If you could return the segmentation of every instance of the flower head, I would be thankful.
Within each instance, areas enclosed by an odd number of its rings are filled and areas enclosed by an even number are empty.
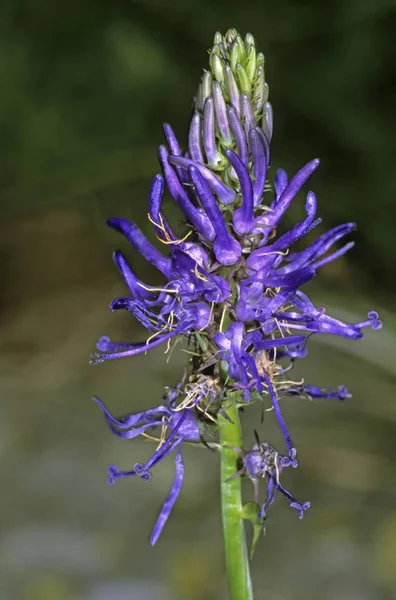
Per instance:
[[[267,479],[267,496],[261,514],[272,504],[278,491],[289,499],[301,519],[309,504],[300,504],[281,485],[279,477],[284,466],[297,466],[297,453],[280,406],[280,397],[289,396],[343,400],[351,396],[343,385],[336,390],[323,390],[313,385],[289,379],[295,360],[306,356],[310,338],[321,333],[357,340],[362,337],[364,328],[381,329],[381,322],[376,312],[370,311],[366,318],[356,323],[348,323],[328,315],[324,307],[316,307],[301,289],[315,277],[320,267],[338,258],[352,248],[353,242],[339,243],[355,229],[355,223],[346,223],[323,233],[303,249],[295,249],[322,221],[317,215],[317,197],[309,188],[305,194],[304,217],[284,233],[278,233],[278,227],[289,208],[317,170],[320,160],[314,159],[303,166],[290,179],[282,168],[276,172],[270,185],[270,146],[273,130],[273,117],[264,74],[264,56],[256,51],[254,40],[249,33],[244,41],[234,29],[224,35],[216,34],[210,56],[210,67],[203,75],[195,98],[186,151],[181,146],[170,126],[164,125],[166,145],[160,146],[158,155],[162,173],[154,176],[148,196],[148,218],[162,247],[159,251],[134,223],[123,218],[111,218],[108,225],[123,235],[135,250],[159,271],[165,282],[159,285],[150,285],[140,280],[120,251],[114,253],[114,260],[128,288],[127,296],[115,299],[110,306],[112,311],[127,310],[148,330],[145,342],[114,343],[104,336],[99,341],[92,362],[132,356],[166,343],[165,352],[179,339],[186,341],[190,358],[177,393],[182,399],[176,409],[168,404],[118,421],[98,402],[113,433],[128,440],[154,427],[165,427],[167,434],[148,463],[125,473],[111,468],[111,481],[129,474],[149,479],[149,469],[174,450],[176,454],[176,477],[172,493],[165,504],[157,533],[161,530],[179,492],[183,474],[180,450],[183,441],[199,440],[197,414],[215,423],[219,412],[225,416],[230,402],[253,404],[252,399],[268,402],[274,413],[284,439],[286,453],[282,458],[268,445],[262,445],[244,455],[244,471],[250,478],[263,477]],[[163,212],[162,202],[165,186],[185,218],[186,234],[178,237]]]

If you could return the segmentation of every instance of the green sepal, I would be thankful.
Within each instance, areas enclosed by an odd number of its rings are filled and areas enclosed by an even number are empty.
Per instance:
[[[253,502],[248,502],[243,505],[241,516],[244,520],[248,520],[252,523],[253,531],[253,536],[251,548],[250,553],[250,559],[252,559],[255,551],[255,549],[261,534],[265,531],[264,522],[264,518],[259,518],[258,515],[260,510],[260,506]]]
[[[203,353],[206,354],[208,350],[208,346],[207,339],[204,338],[206,337],[202,335],[198,332],[195,332],[195,337],[198,344],[198,345]]]
[[[257,390],[252,389],[250,392],[250,401],[247,403],[244,399],[242,390],[236,390],[228,389],[226,399],[224,405],[231,404],[239,408],[245,408],[255,403],[259,402],[263,403],[263,398]],[[225,361],[220,361],[220,373],[224,382],[228,377],[228,363]]]
[[[221,84],[224,82],[224,76],[223,63],[220,57],[220,51],[218,46],[214,46],[211,53],[210,60],[210,64],[212,72],[216,80]]]
[[[221,33],[220,32],[216,32],[214,36],[214,45],[217,45],[223,43],[223,37]]]
[[[211,97],[212,89],[212,75],[209,71],[205,71],[202,77],[202,84],[201,82],[202,88],[202,105],[204,106],[205,102],[208,97]]]
[[[262,114],[263,108],[268,96],[268,91],[266,88],[264,70],[263,66],[258,66],[256,72],[256,76],[252,101],[253,101],[253,108],[256,114]]]
[[[250,97],[251,93],[251,83],[245,70],[239,62],[236,66],[236,73],[239,84],[239,86],[242,92]]]
[[[262,403],[263,402],[263,398],[261,394],[256,390],[258,389],[251,389],[250,392],[250,400],[249,404],[256,403],[254,402],[258,402]]]
[[[235,73],[236,66],[237,64],[242,62],[244,57],[244,50],[243,46],[240,45],[235,42],[232,46],[231,50],[230,59],[231,68]]]
[[[240,34],[236,35],[235,44],[239,49],[239,54],[241,58],[242,59],[236,62],[245,62],[246,58],[246,50],[244,42]]]
[[[254,45],[251,45],[247,47],[246,57],[247,56],[245,68],[248,77],[251,82],[253,82],[255,76],[256,70],[256,50]]]
[[[260,52],[257,54],[256,61],[256,66],[263,66],[264,68],[265,59],[264,54]]]
[[[250,398],[249,402],[246,402],[243,397],[243,392],[239,391],[229,393],[227,397],[231,397],[235,402],[238,407],[239,408],[243,407],[244,408],[258,402],[262,403],[263,401],[262,395],[255,389],[250,389]]]
[[[255,41],[253,35],[249,33],[246,33],[245,38],[245,44],[248,46],[253,45],[253,46],[255,45]]]

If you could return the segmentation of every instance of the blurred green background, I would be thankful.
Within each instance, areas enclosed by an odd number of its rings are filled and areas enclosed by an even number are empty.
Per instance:
[[[117,414],[158,404],[163,385],[175,383],[182,369],[183,356],[175,354],[168,366],[161,349],[137,358],[90,367],[87,360],[97,338],[105,332],[118,339],[137,339],[141,333],[128,315],[110,315],[106,305],[125,289],[110,259],[113,248],[123,247],[142,278],[155,283],[155,273],[104,224],[108,216],[129,216],[146,230],[146,201],[151,176],[157,172],[156,149],[162,141],[161,123],[170,122],[185,143],[193,96],[215,31],[233,27],[253,33],[266,57],[266,73],[275,116],[272,166],[294,171],[317,155],[323,165],[312,181],[326,229],[346,220],[357,220],[356,246],[346,257],[323,269],[319,280],[308,289],[316,301],[341,317],[359,321],[372,307],[381,310],[385,328],[357,342],[325,339],[312,342],[311,353],[295,374],[321,386],[346,384],[355,395],[350,403],[311,403],[295,399],[285,400],[285,412],[300,452],[300,470],[284,473],[287,484],[301,500],[311,499],[312,507],[302,523],[281,499],[273,509],[252,565],[257,598],[268,600],[363,600],[396,598],[396,364],[395,135],[395,0],[337,0],[330,3],[256,0],[247,3],[219,0],[196,3],[156,0],[99,2],[70,0],[2,0],[0,26],[0,190],[2,211],[0,245],[1,276],[0,431],[1,477],[0,598],[24,600],[187,600],[226,599],[220,532],[217,456],[205,450],[185,449],[186,476],[182,495],[157,547],[151,550],[147,537],[174,475],[172,459],[156,470],[150,485],[130,480],[108,488],[105,471],[110,462],[126,468],[150,454],[149,444],[113,439],[89,396],[99,394]],[[259,433],[276,444],[277,433],[269,415]],[[260,417],[253,412],[246,420],[247,446]],[[294,206],[290,222],[302,214],[302,200]],[[164,211],[177,219],[169,198]]]

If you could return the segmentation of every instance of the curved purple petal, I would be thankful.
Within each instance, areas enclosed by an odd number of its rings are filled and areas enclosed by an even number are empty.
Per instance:
[[[152,293],[146,290],[141,281],[137,277],[127,262],[124,256],[120,251],[116,251],[113,255],[113,260],[124,279],[125,282],[132,294],[138,298],[142,298],[148,300],[152,300],[154,297]]]
[[[208,162],[212,166],[216,167],[224,161],[217,149],[215,132],[214,109],[214,105],[213,98],[210,97],[206,99],[204,107],[203,126],[203,143]]]
[[[215,233],[213,228],[207,216],[200,211],[196,206],[194,206],[188,197],[171,165],[168,163],[169,155],[167,150],[163,145],[159,149],[159,159],[163,170],[164,176],[166,182],[170,193],[188,220],[203,237],[209,240],[213,240]]]
[[[235,201],[236,194],[234,190],[226,185],[208,168],[205,165],[197,164],[192,160],[184,157],[169,156],[169,161],[170,163],[186,169],[193,167],[197,168],[203,177],[207,182],[211,188],[216,194],[219,201],[224,204],[229,204]]]
[[[273,113],[271,103],[267,102],[266,101],[264,114],[262,122],[263,129],[267,138],[269,143],[270,143],[272,138],[273,132]]]
[[[212,86],[212,92],[214,104],[214,108],[216,117],[217,124],[221,139],[226,145],[230,145],[232,140],[228,120],[227,118],[226,105],[219,83],[217,81],[213,81]]]
[[[112,218],[107,221],[107,223],[110,227],[122,233],[126,237],[128,241],[146,260],[152,264],[166,276],[170,276],[170,259],[163,256],[147,239],[141,230],[132,222],[122,218]]]
[[[158,174],[153,178],[149,194],[148,211],[154,229],[159,239],[165,241],[175,240],[177,239],[175,235],[172,231],[167,221],[161,212],[161,208],[164,186],[164,181],[161,175]]]
[[[227,110],[228,117],[230,124],[235,140],[237,148],[237,153],[244,164],[247,165],[248,161],[248,151],[245,134],[244,130],[239,118],[238,113],[234,107],[229,107]]]
[[[241,255],[241,246],[231,235],[228,231],[221,212],[206,182],[197,167],[191,166],[189,170],[190,175],[195,187],[198,196],[216,232],[216,238],[213,245],[213,248],[216,258],[220,264],[227,265],[232,265],[236,263]]]
[[[249,132],[252,129],[256,127],[256,121],[253,112],[249,97],[245,94],[241,94],[240,98],[241,106],[241,110],[242,116],[244,123],[246,138],[248,138]]]
[[[164,134],[170,150],[171,154],[176,155],[181,155],[182,153],[180,146],[171,126],[167,123],[163,124],[163,128]]]
[[[278,223],[280,219],[286,211],[292,201],[311,175],[318,167],[320,163],[319,159],[314,159],[305,165],[291,180],[285,188],[278,200],[270,212],[263,217],[262,220],[267,226],[275,227]]]
[[[266,383],[271,400],[278,423],[285,441],[286,448],[289,454],[294,448],[293,444],[287,428],[286,423],[280,408],[276,393],[273,386],[272,382],[268,374],[264,372],[264,379]]]
[[[240,235],[248,233],[252,230],[254,222],[253,219],[253,186],[249,172],[238,155],[230,150],[226,150],[225,153],[227,158],[237,175],[241,189],[242,201],[241,207],[235,210],[233,216],[233,220],[234,230]]]
[[[231,68],[229,65],[225,65],[224,71],[226,84],[227,84],[227,92],[228,92],[231,104],[236,111],[239,116],[240,110],[240,105],[239,90],[237,85]]]
[[[160,335],[148,342],[144,342],[132,344],[116,344],[104,343],[104,340],[109,338],[101,338],[101,340],[98,344],[98,348],[102,353],[94,354],[91,359],[91,364],[98,364],[108,360],[122,358],[136,355],[141,353],[146,352],[181,333],[187,333],[190,329],[193,322],[188,320],[186,323],[165,334]],[[120,351],[115,351],[117,347]]]
[[[270,339],[266,339],[259,341],[259,340],[255,342],[254,346],[256,350],[268,349],[275,348],[292,345],[299,344],[307,340],[307,336],[299,335],[301,336],[290,336],[278,338]]]
[[[254,180],[253,183],[253,198],[254,206],[259,206],[262,200],[265,187],[266,177],[269,160],[269,145],[261,129],[257,128],[249,130],[249,145],[252,156]]]
[[[278,169],[275,176],[274,184],[276,196],[276,200],[275,203],[277,202],[286,188],[288,184],[288,177],[286,172],[282,169]]]
[[[181,490],[184,476],[184,467],[181,452],[181,448],[179,448],[176,454],[175,461],[176,470],[175,477],[171,490],[165,501],[155,525],[150,539],[151,545],[155,545],[170,515]]]
[[[107,421],[112,423],[119,428],[128,428],[133,427],[144,421],[150,422],[151,426],[153,426],[158,422],[162,423],[163,417],[170,417],[171,412],[167,406],[161,405],[153,409],[151,409],[137,413],[131,414],[117,419],[112,414],[98,397],[93,397],[92,399],[105,415]]]
[[[202,152],[201,139],[201,115],[197,112],[193,116],[190,124],[189,137],[189,153],[192,160],[199,163],[205,163],[204,157]],[[172,154],[178,156],[177,153],[172,152]]]

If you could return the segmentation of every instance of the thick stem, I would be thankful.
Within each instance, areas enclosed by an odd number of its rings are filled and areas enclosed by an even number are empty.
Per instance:
[[[242,510],[241,477],[238,477],[227,482],[228,478],[235,474],[237,470],[237,453],[226,446],[232,446],[238,448],[242,448],[242,435],[240,421],[237,407],[234,405],[227,409],[227,414],[233,422],[232,424],[220,414],[218,420],[220,437],[221,469],[221,495],[222,519],[226,566],[226,570],[229,588],[230,600],[253,600],[253,594],[249,568],[249,561],[246,544],[244,524],[241,516]]]

